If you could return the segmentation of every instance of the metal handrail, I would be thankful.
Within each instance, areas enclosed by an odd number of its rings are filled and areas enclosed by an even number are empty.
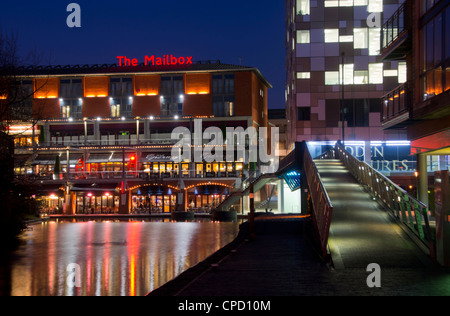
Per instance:
[[[382,49],[384,49],[394,42],[399,36],[406,29],[405,22],[407,19],[405,18],[406,10],[405,3],[403,3],[391,17],[383,24],[382,29],[382,42],[381,40]]]
[[[335,147],[335,156],[340,159],[360,184],[364,185],[375,198],[382,202],[385,207],[390,211],[397,220],[406,225],[409,229],[423,244],[429,250],[431,255],[435,248],[435,242],[430,227],[428,210],[427,206],[410,195],[404,190],[394,183],[388,178],[370,166],[365,162],[360,161],[352,155],[338,142]]]

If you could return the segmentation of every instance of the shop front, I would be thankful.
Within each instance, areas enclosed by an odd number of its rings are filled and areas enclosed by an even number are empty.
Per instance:
[[[143,186],[132,190],[131,195],[132,202],[131,203],[131,213],[138,214],[167,213],[170,213],[176,209],[177,201],[177,195],[178,191],[174,188],[164,185],[155,184],[153,185]]]

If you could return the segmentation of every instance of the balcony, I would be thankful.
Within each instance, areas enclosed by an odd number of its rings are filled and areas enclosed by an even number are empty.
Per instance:
[[[409,1],[405,1],[399,8],[387,21],[382,28],[382,40],[381,55],[382,59],[397,60],[404,59],[406,55],[411,49],[411,41],[409,27],[410,23],[408,17],[410,16],[409,12]]]
[[[381,121],[383,129],[395,128],[399,128],[403,127],[407,125],[410,118],[410,111],[412,107],[412,91],[410,83],[406,82],[398,87],[391,91],[381,98],[382,102],[382,114]]]

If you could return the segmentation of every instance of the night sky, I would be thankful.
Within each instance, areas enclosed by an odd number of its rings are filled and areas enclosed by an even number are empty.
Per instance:
[[[25,56],[31,51],[38,57],[34,59],[43,65],[63,65],[116,63],[118,54],[143,61],[145,55],[154,55],[172,54],[178,56],[193,56],[194,61],[219,60],[223,63],[251,66],[259,69],[273,87],[269,92],[269,108],[284,108],[285,56],[284,1],[278,0],[237,0],[217,1],[213,0],[157,1],[152,0],[102,1],[97,0],[11,1],[2,0],[0,6],[0,27],[4,33],[15,32],[18,37],[20,54]],[[81,28],[69,28],[65,22],[70,13],[65,10],[72,1],[81,5]]]

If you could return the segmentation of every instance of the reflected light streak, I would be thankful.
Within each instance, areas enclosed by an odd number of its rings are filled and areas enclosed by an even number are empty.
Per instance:
[[[169,281],[232,241],[239,231],[238,223],[224,223],[198,222],[188,223],[166,222],[86,222],[72,223],[66,222],[50,222],[40,225],[35,225],[33,231],[28,231],[23,234],[24,241],[19,248],[10,269],[0,269],[0,278],[10,282],[7,295],[48,296],[60,295],[101,296],[140,296],[145,295]],[[77,264],[81,267],[81,288],[71,288],[67,282],[67,266],[70,262]]]

